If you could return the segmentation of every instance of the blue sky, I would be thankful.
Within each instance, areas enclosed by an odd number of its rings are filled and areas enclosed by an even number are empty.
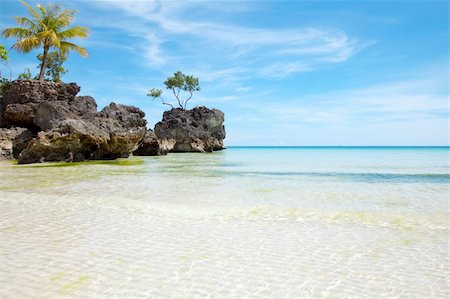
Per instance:
[[[199,77],[202,90],[190,101],[190,107],[204,105],[225,111],[227,136],[225,145],[449,145],[449,1],[163,1],[59,1],[64,7],[78,10],[74,24],[90,27],[90,39],[76,41],[88,49],[90,55],[87,59],[71,54],[65,67],[70,71],[63,78],[65,82],[77,82],[82,88],[80,94],[94,96],[100,108],[112,101],[137,106],[145,111],[150,129],[160,120],[166,107],[145,96],[149,88],[163,88],[162,82],[177,70]],[[14,26],[13,16],[26,15],[27,11],[18,1],[0,0],[0,28]],[[26,68],[37,74],[36,53],[20,54],[10,51],[11,65],[15,76]],[[0,43],[10,47],[14,41],[1,39]],[[52,1],[29,1],[30,5]]]

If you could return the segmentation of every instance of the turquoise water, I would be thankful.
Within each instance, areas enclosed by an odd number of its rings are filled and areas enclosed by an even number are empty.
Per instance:
[[[58,298],[62,296],[107,298],[116,297],[179,297],[320,298],[370,298],[389,297],[450,298],[449,247],[450,148],[445,147],[231,147],[223,151],[205,154],[187,153],[156,157],[136,157],[111,161],[18,165],[13,162],[0,162],[0,263],[0,297],[35,297]]]
[[[352,219],[364,212],[364,218],[379,223],[390,223],[399,219],[406,222],[421,220],[421,225],[438,226],[446,225],[449,209],[448,200],[450,192],[450,151],[448,147],[231,147],[223,151],[205,154],[187,153],[156,157],[137,157],[112,161],[95,161],[80,163],[47,163],[22,166],[4,162],[0,169],[0,190],[4,198],[28,196],[70,198],[79,197],[89,202],[94,201],[107,205],[122,205],[142,210],[158,210],[188,217],[208,216],[239,217],[250,214],[273,219],[286,216],[341,219]]]

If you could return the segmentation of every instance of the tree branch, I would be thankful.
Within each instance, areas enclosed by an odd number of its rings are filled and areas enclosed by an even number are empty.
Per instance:
[[[177,100],[180,107],[180,108],[184,109],[182,103],[179,98],[180,89],[179,88],[176,94],[175,89],[176,88],[172,88],[173,93]]]
[[[159,97],[161,100],[163,105],[167,105],[171,107],[173,109],[174,108],[172,104],[165,102],[163,98],[161,96]]]
[[[184,103],[185,104],[184,108],[186,111],[187,103],[192,97],[193,95],[193,92],[192,91],[188,91],[190,92],[190,96],[188,97]]]

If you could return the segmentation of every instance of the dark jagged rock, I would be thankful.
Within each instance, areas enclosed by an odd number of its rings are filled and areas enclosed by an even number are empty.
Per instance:
[[[128,106],[112,103],[110,105],[105,107],[98,115],[100,117],[108,120],[113,119],[111,120],[119,121],[121,125],[125,128],[138,127],[146,127],[146,120],[144,119],[145,113],[140,109],[136,107],[132,106]],[[109,124],[109,122],[106,123]]]
[[[19,163],[23,164],[47,161],[76,161],[106,159],[126,158],[134,151],[146,133],[144,114],[139,108],[112,103],[101,111],[93,115],[88,114],[86,117],[77,115],[59,102],[52,103],[48,102],[36,111],[46,110],[51,112],[58,121],[47,121],[48,130],[39,132],[37,137],[32,140],[19,156]]]
[[[51,102],[47,101],[40,103],[37,107],[34,114],[33,123],[42,130],[49,130],[57,127],[60,123],[66,119],[92,119],[97,113],[97,106],[95,100],[89,96],[84,96],[80,97],[75,97],[71,102],[57,101]]]
[[[77,84],[73,83],[65,84],[46,81],[28,80],[18,80],[11,82],[8,89],[3,96],[0,103],[0,127],[11,126],[33,127],[34,112],[40,103],[48,101],[52,102],[57,101],[69,102],[73,101],[80,88]]]
[[[155,125],[155,133],[160,140],[160,145],[167,150],[174,152],[209,152],[223,149],[223,139],[225,138],[224,115],[222,111],[215,109],[209,109],[205,107],[196,107],[191,110],[185,110],[177,108],[164,112],[163,120]]]
[[[135,152],[133,152],[133,155],[138,156],[153,156],[166,155],[168,151],[158,139],[156,135],[152,130],[148,130],[145,135]]]
[[[80,88],[76,83],[64,83],[62,82],[58,83],[50,81],[26,80],[17,80],[10,83],[10,86],[3,96],[11,103],[21,103],[21,104],[33,102],[38,103],[45,101],[71,101],[76,95],[79,92]]]
[[[48,161],[79,161],[93,159],[111,159],[127,157],[136,149],[146,132],[146,122],[144,118],[144,112],[135,107],[112,103],[101,111],[97,113],[97,105],[94,99],[88,96],[76,96],[80,86],[73,83],[68,84],[30,80],[12,81],[9,88],[0,100],[0,125],[9,127],[23,126],[37,132],[37,136],[26,129],[17,129],[13,128],[14,134],[4,128],[2,135],[1,155],[10,159],[14,153],[20,164]]]
[[[30,141],[35,137],[36,137],[36,133],[27,129],[23,131],[18,135],[16,137],[13,141],[13,155],[14,159],[18,159],[18,158],[20,154],[27,146]]]
[[[71,111],[78,115],[78,116],[82,116],[86,118],[89,118],[93,116],[97,113],[97,104],[94,98],[90,96],[76,96],[73,101],[69,101],[70,105]]]
[[[16,127],[12,128],[0,128],[0,160],[11,160],[9,159],[17,158],[20,153],[25,147],[31,139],[35,136],[32,132],[25,128]]]
[[[28,103],[26,104],[10,104],[5,107],[3,115],[5,120],[10,124],[27,127],[33,127],[33,121],[36,108],[39,105],[36,103]]]
[[[157,156],[159,153],[159,146],[158,139],[156,135],[152,130],[148,130],[145,135],[135,152],[134,151],[133,155],[138,156]]]
[[[70,118],[79,118],[79,116],[75,114],[71,111],[70,107],[67,103],[60,101],[55,102],[44,102],[38,105],[35,111],[35,114],[33,119],[33,123],[41,129],[45,131],[57,128],[60,124],[63,121]]]

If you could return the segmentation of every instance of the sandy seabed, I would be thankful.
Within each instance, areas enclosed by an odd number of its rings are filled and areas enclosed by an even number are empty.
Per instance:
[[[81,198],[66,199],[48,198],[41,200],[24,195],[0,201],[2,216],[0,222],[0,298],[9,298],[217,298],[448,298],[450,294],[448,286],[449,278],[448,241],[442,227],[424,228],[427,232],[402,226],[385,226],[349,221],[345,217],[336,221],[324,221],[316,219],[304,219],[295,215],[269,216],[263,211],[251,210],[247,215],[194,215],[173,211],[167,213],[159,209],[143,211],[120,205],[108,206],[92,203],[82,203]]]

